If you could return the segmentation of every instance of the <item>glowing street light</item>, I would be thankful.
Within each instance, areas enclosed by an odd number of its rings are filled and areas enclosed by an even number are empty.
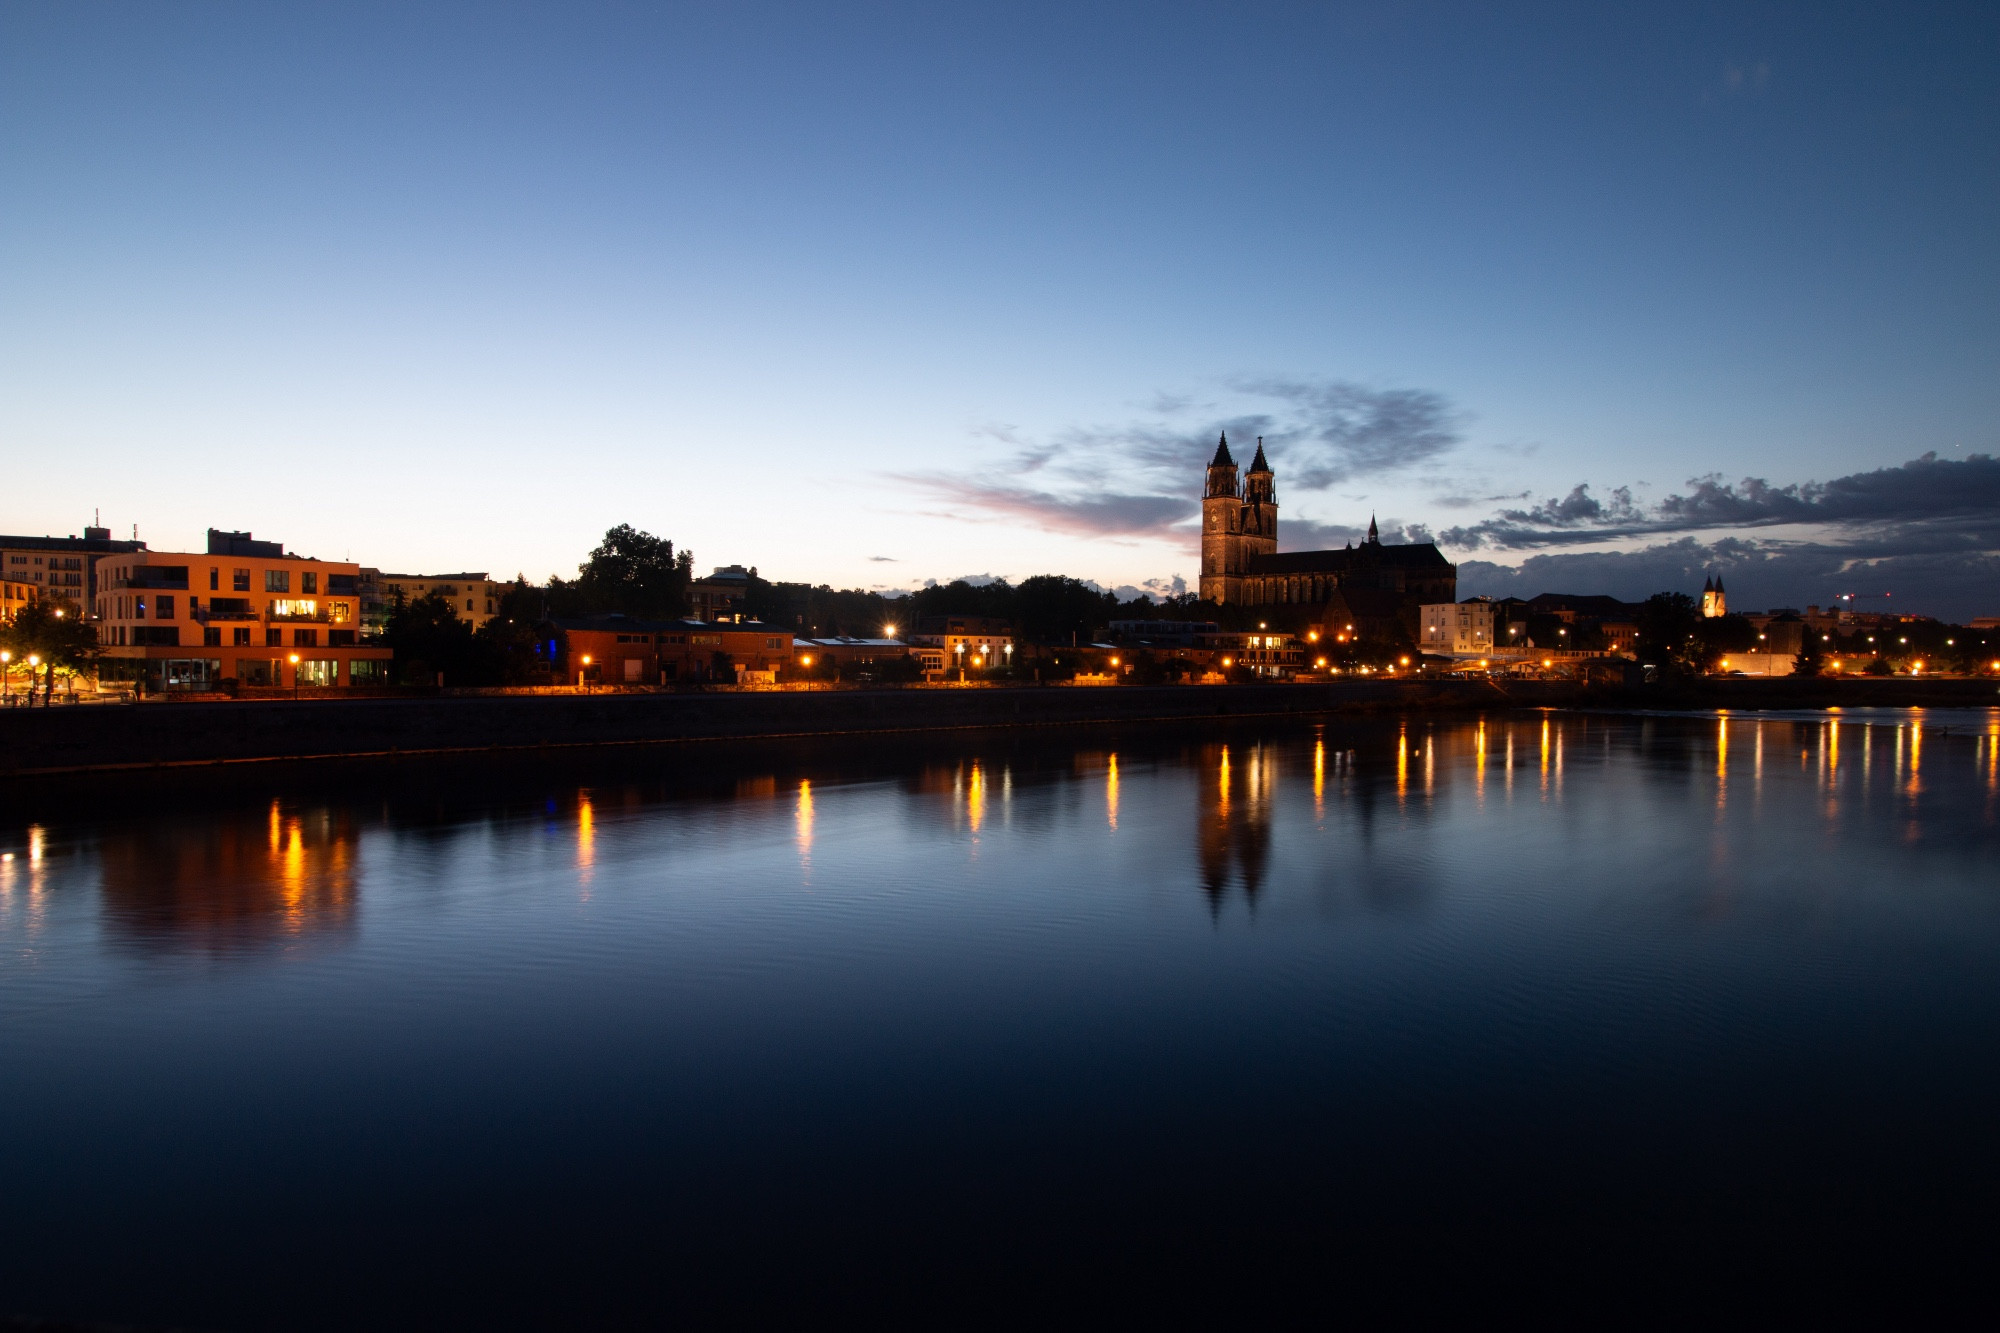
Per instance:
[[[289,660],[292,666],[294,681],[294,691],[295,701],[299,696],[299,673],[298,669],[301,658],[297,653],[289,654]]]
[[[883,628],[885,637],[893,639],[897,632],[897,626],[893,623],[886,623]]]
[[[578,676],[578,690],[587,689],[586,680],[587,669],[593,659],[587,653],[580,656],[580,666]]]

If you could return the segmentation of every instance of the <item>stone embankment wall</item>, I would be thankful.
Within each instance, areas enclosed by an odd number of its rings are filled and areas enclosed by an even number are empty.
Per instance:
[[[531,751],[543,748],[664,744],[775,737],[914,733],[1315,714],[1560,703],[1575,692],[1567,687],[1383,681],[1307,685],[843,691],[626,694],[132,704],[0,712],[0,777],[60,772],[291,760]]]
[[[1653,709],[2000,706],[2000,687],[1990,680],[1725,679],[1622,690],[1587,690],[1567,682],[1364,681],[1294,685],[689,693],[184,702],[0,711],[0,780],[48,774],[307,760],[519,753],[570,748],[686,744],[740,739],[943,733],[1403,711],[1579,706]]]

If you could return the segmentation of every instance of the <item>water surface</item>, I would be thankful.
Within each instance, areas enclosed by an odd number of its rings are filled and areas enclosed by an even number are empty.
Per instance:
[[[1509,714],[902,747],[675,748],[568,769],[344,769],[329,778],[117,783],[54,801],[19,792],[0,844],[0,1311],[222,1328],[648,1323],[671,1311],[945,1298],[944,1292],[1253,1293],[1306,1274],[1352,1293],[1416,1268],[1429,1281],[1667,1254],[1692,1272],[1792,1249],[1985,1253],[2000,1173],[1992,1126],[2000,1078],[2000,713],[1761,719]]]

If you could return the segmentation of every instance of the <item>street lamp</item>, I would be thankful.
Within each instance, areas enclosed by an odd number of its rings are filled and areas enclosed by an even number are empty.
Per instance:
[[[0,699],[6,698],[11,669],[12,651],[0,650]]]
[[[958,657],[958,664],[961,675],[961,683],[965,681],[964,668],[964,659],[965,645],[962,640],[955,645],[955,651]]]
[[[581,691],[586,688],[586,671],[592,660],[589,654],[583,654],[580,659],[580,666],[578,680],[578,687]]]
[[[296,701],[299,696],[299,672],[300,656],[294,653],[289,656],[289,660],[292,666],[294,679],[294,696]]]
[[[884,625],[884,634],[886,638],[894,639],[897,631],[897,626],[893,623],[888,623]]]

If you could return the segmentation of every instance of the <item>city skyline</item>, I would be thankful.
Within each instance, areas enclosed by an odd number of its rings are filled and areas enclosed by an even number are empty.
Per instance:
[[[1745,606],[1894,590],[1912,612],[1980,616],[2000,568],[1993,149],[2000,24],[1970,10],[1796,15],[1769,7],[1632,16],[1564,6],[1512,11],[1040,9],[948,17],[920,10],[672,12],[354,8],[318,16],[223,6],[194,12],[9,11],[0,92],[1,213],[0,436],[27,466],[0,507],[5,531],[78,533],[96,510],[116,535],[192,550],[207,526],[251,529],[304,552],[383,567],[569,575],[605,528],[624,521],[671,538],[707,565],[756,564],[768,578],[893,590],[961,576],[1077,575],[1109,588],[1167,591],[1196,582],[1200,468],[1219,431],[1269,441],[1291,550],[1354,541],[1379,514],[1386,539],[1434,539],[1460,567],[1460,594],[1690,590],[1716,565]]]

